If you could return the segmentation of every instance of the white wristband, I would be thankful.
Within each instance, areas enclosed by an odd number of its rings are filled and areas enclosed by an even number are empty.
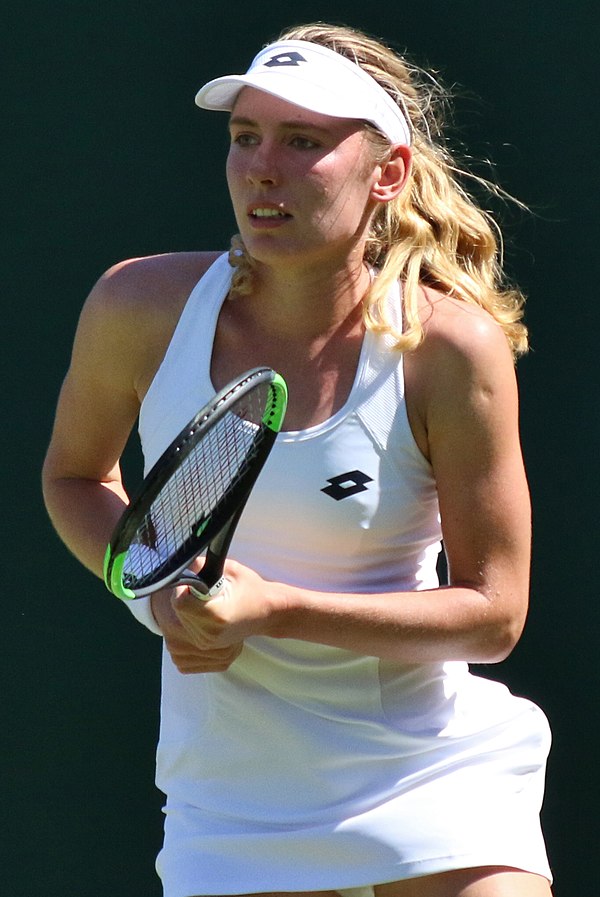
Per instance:
[[[162,636],[162,632],[152,612],[151,605],[151,596],[147,596],[131,600],[127,600],[120,602],[128,607],[133,616],[149,630],[157,635]]]

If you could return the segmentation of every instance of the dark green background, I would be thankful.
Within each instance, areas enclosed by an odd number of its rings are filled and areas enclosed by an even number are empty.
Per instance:
[[[461,85],[456,131],[477,157],[493,157],[502,184],[534,209],[533,217],[505,209],[509,271],[528,292],[533,351],[520,365],[524,446],[535,507],[535,542],[531,615],[525,636],[509,661],[486,671],[543,704],[555,733],[543,816],[558,895],[592,895],[598,886],[598,603],[597,599],[598,309],[596,268],[599,146],[598,103],[598,6],[596,1],[456,0],[391,5],[350,2],[221,2],[106,0],[87,2],[23,2],[4,9],[2,53],[3,215],[3,512],[2,828],[2,890],[9,897],[153,897],[161,892],[152,867],[161,836],[161,799],[152,784],[157,719],[159,644],[67,554],[50,528],[40,501],[39,472],[81,302],[101,271],[120,258],[168,250],[225,247],[232,227],[222,171],[225,118],[194,109],[194,91],[208,78],[244,67],[259,46],[286,25],[318,18],[355,24],[409,49],[417,61],[439,68],[446,82]]]

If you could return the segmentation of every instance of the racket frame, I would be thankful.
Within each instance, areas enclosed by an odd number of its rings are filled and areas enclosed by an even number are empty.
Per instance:
[[[208,597],[220,589],[222,577],[219,571],[248,498],[281,428],[287,404],[287,387],[283,377],[267,367],[258,367],[250,370],[224,387],[186,424],[149,471],[115,526],[105,554],[103,571],[105,584],[112,593],[123,600],[131,600],[148,595],[169,585],[188,584],[202,597]],[[173,474],[202,438],[216,425],[229,407],[262,382],[266,382],[272,392],[262,418],[262,437],[255,448],[251,471],[242,477],[241,482],[227,490],[225,501],[212,513],[194,525],[197,540],[193,552],[185,551],[183,560],[174,567],[169,566],[167,572],[158,580],[140,588],[130,587],[123,582],[123,574],[128,552],[142,523],[157,496]],[[206,557],[201,577],[187,569],[191,561],[206,549]],[[175,552],[175,557],[184,550],[187,541]]]

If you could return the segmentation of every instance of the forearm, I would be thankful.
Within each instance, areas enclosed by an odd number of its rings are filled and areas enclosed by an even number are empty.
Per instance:
[[[107,545],[114,527],[128,501],[126,494],[121,484],[117,482],[104,483],[80,478],[49,478],[44,478],[44,497],[49,516],[60,538],[80,562],[98,576],[102,577],[103,560]]]
[[[403,663],[428,663],[449,660],[490,663],[501,661],[508,655],[518,640],[524,620],[523,601],[495,601],[474,588],[454,586],[426,591],[368,595],[318,593],[279,584],[270,584],[273,612],[268,634],[278,638],[291,638],[324,644]]]

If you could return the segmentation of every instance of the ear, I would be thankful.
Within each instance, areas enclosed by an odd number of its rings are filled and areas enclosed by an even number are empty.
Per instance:
[[[412,149],[405,145],[398,145],[392,147],[388,160],[379,167],[376,175],[376,179],[371,190],[371,198],[377,203],[386,203],[397,197],[402,191],[409,177],[412,160]]]

